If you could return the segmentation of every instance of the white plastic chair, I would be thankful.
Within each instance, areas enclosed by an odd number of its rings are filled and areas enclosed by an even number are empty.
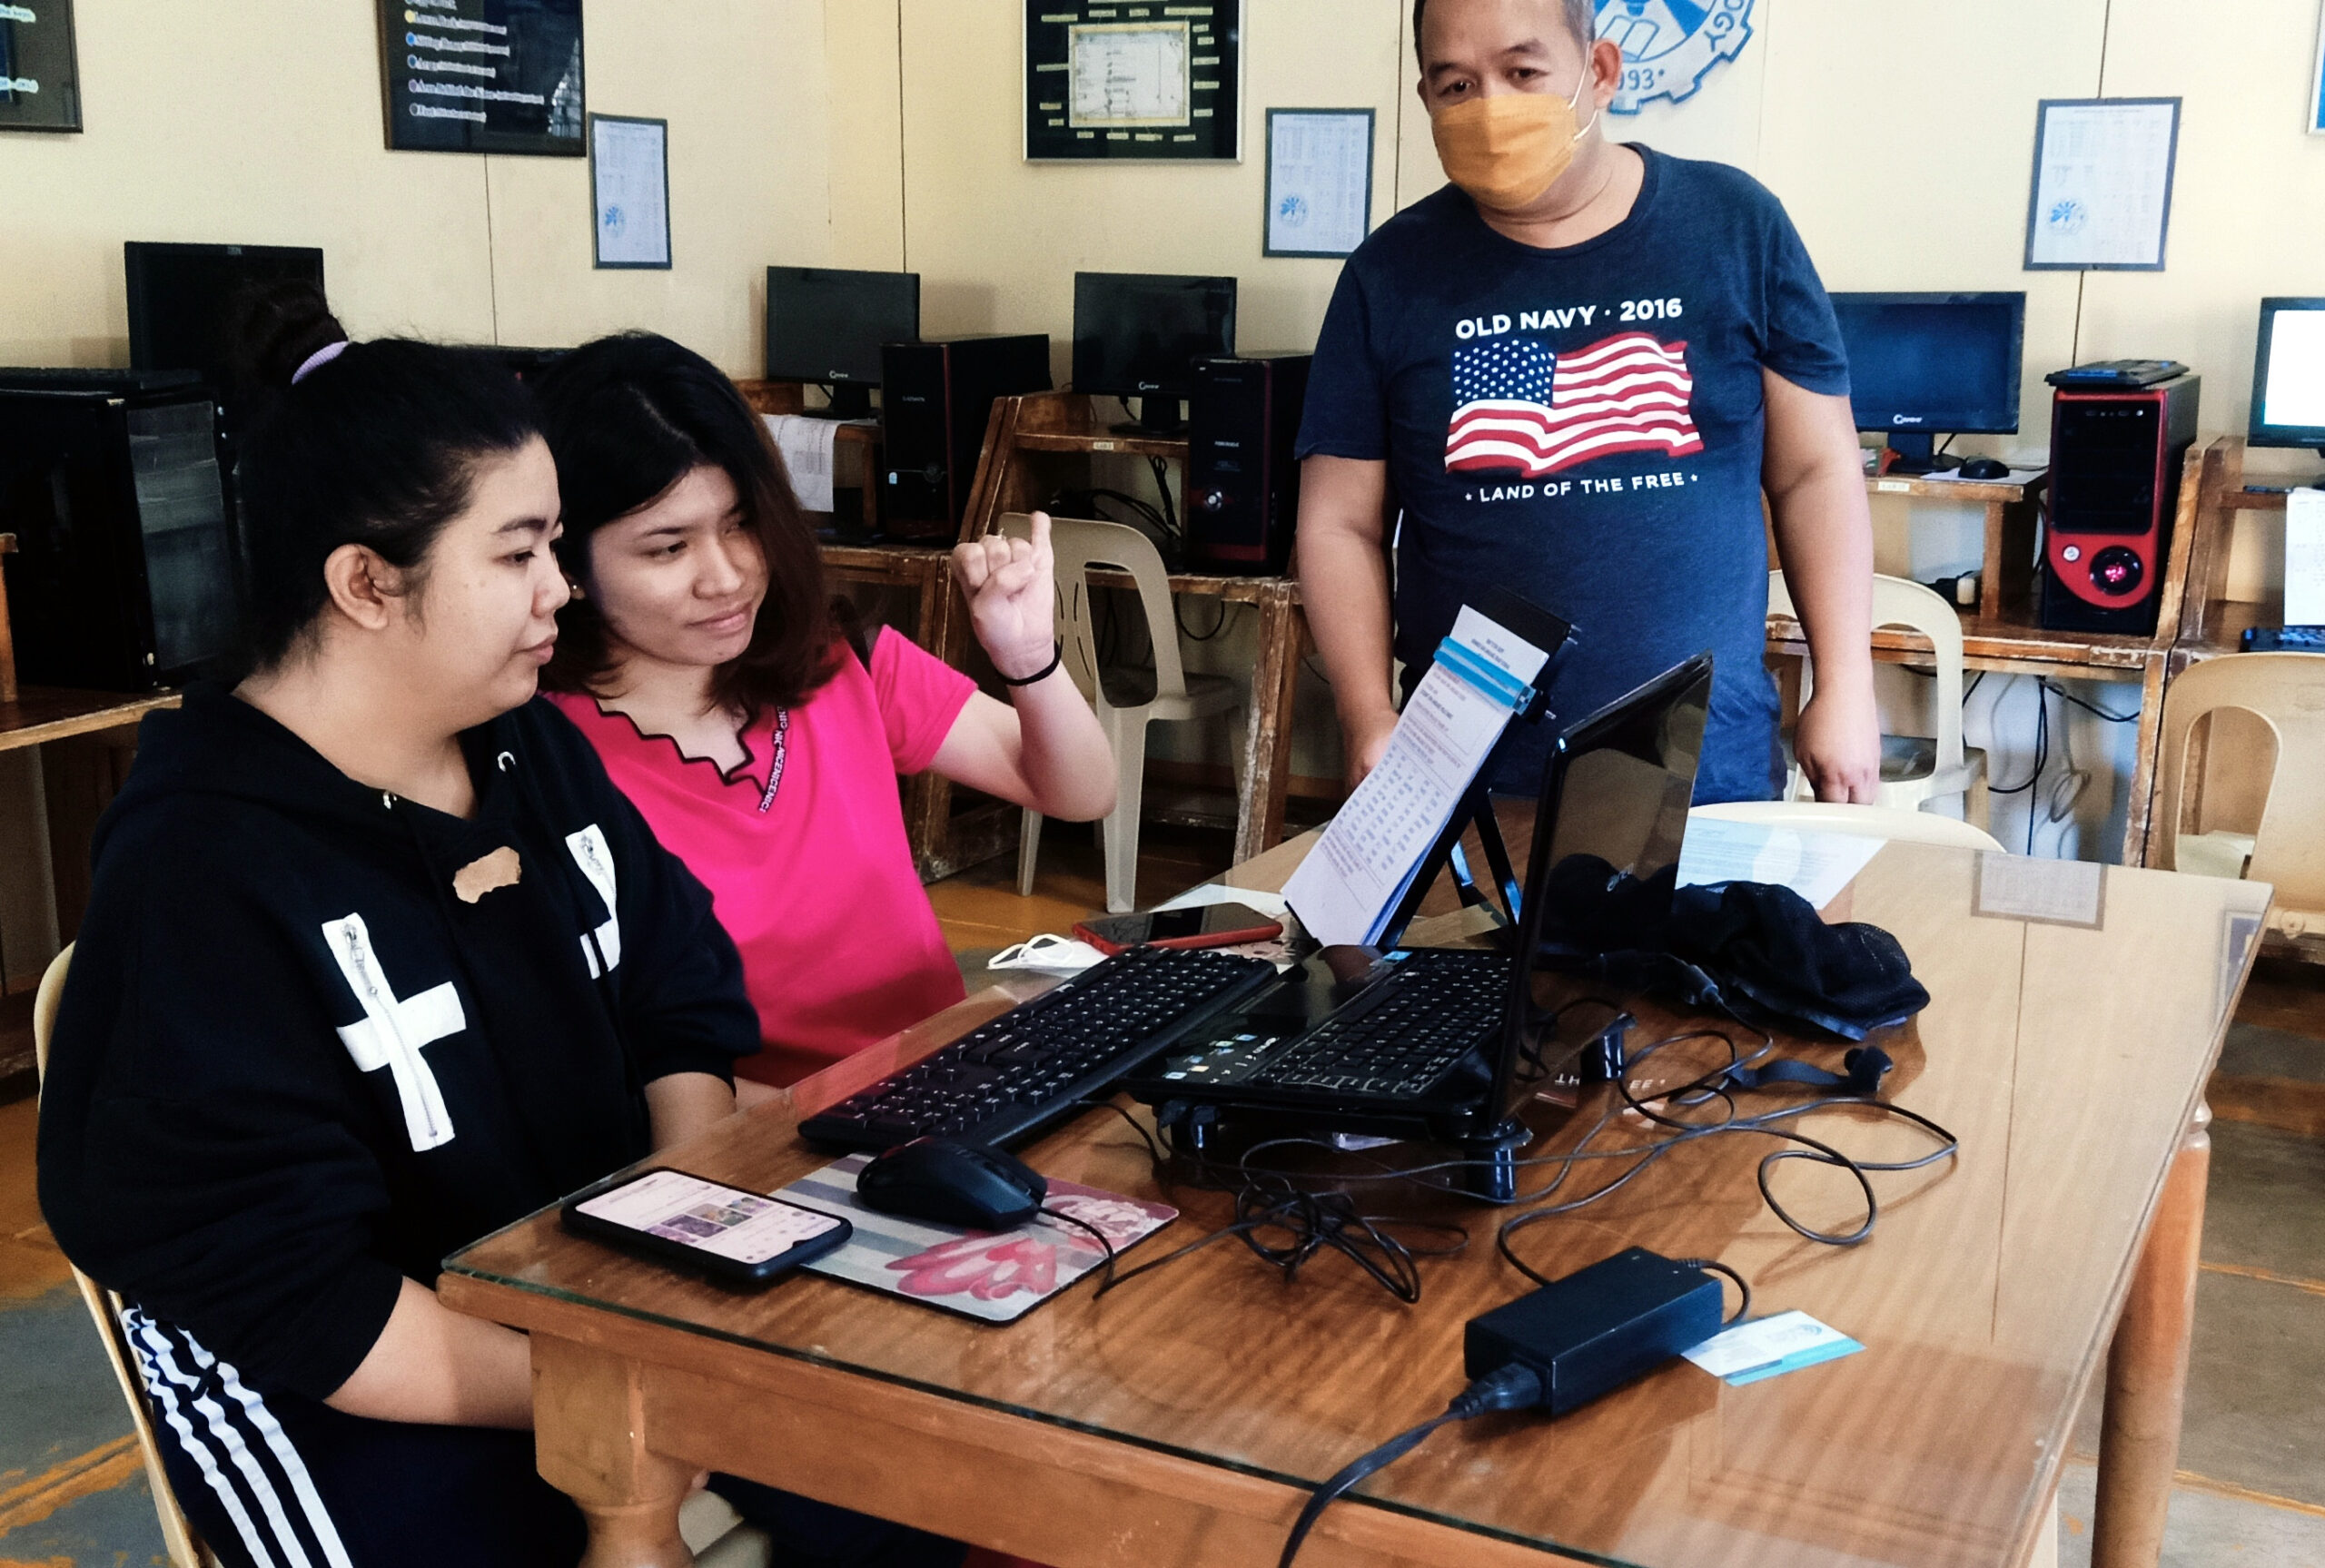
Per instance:
[[[1925,636],[1933,644],[1934,737],[1883,735],[1879,805],[1918,811],[1933,799],[1964,796],[1964,819],[1982,828],[1991,821],[1985,753],[1963,744],[1964,639],[1958,612],[1932,589],[1903,578],[1876,575],[1873,577],[1873,616],[1867,633],[1892,626]],[[1799,619],[1780,571],[1770,572],[1768,614]],[[1798,798],[1809,792],[1804,773],[1796,765],[1787,779],[1786,797]],[[1813,687],[1811,661],[1804,659],[1802,697],[1805,704]]]
[[[2004,853],[2004,846],[1988,833],[1971,823],[1935,814],[1881,805],[1790,800],[1786,801],[1726,803],[1693,807],[1689,817],[1750,823],[1808,832],[1819,832]]]
[[[1056,622],[1065,670],[1094,710],[1107,735],[1119,778],[1115,809],[1099,822],[1109,912],[1125,912],[1135,907],[1137,856],[1146,729],[1153,722],[1184,722],[1235,712],[1242,703],[1234,683],[1222,677],[1187,674],[1182,665],[1167,571],[1153,543],[1135,528],[1103,521],[1054,518],[1051,533],[1055,560]],[[1153,668],[1101,667],[1091,606],[1090,571],[1095,567],[1131,574],[1154,651]],[[1035,874],[1043,815],[1028,808],[1024,814],[1018,866],[1020,895],[1031,895]],[[999,531],[1018,537],[1030,537],[1030,517],[1018,512],[1000,518]]]
[[[2152,863],[2163,869],[2269,882],[2276,890],[2268,924],[2274,933],[2293,938],[2325,937],[2325,654],[2273,652],[2228,655],[2197,662],[2170,680],[2165,691],[2162,721]],[[2258,822],[2251,833],[2225,827],[2198,833],[2186,819],[2193,794],[2189,774],[2190,745],[2197,722],[2225,708],[2249,713],[2268,727],[2275,745]],[[2231,756],[2217,744],[2209,750],[2205,774],[2250,773],[2263,763],[2250,748]]]

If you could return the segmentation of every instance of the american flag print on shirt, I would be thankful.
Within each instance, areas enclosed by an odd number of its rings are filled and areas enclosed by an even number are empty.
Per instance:
[[[1666,344],[1646,332],[1625,332],[1565,355],[1556,355],[1537,338],[1509,337],[1457,350],[1452,362],[1455,408],[1449,433],[1446,468],[1456,472],[1517,470],[1535,478],[1590,459],[1622,453],[1651,450],[1679,457],[1702,450],[1702,441],[1689,414],[1694,382],[1686,364],[1684,342]]]

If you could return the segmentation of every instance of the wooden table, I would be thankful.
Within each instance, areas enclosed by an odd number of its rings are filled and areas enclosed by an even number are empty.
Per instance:
[[[835,439],[837,448],[854,451],[861,475],[858,518],[844,525],[837,511],[833,512],[834,527],[843,533],[856,533],[867,539],[880,530],[877,478],[883,444],[881,426],[850,421],[834,421]],[[806,412],[804,382],[742,379],[736,383],[748,406],[763,416],[799,415]]]
[[[48,905],[35,922],[44,946],[52,948],[74,939],[90,892],[90,842],[95,823],[125,780],[134,748],[135,723],[148,712],[178,705],[179,694],[168,691],[133,695],[25,685],[0,702],[0,753],[45,746],[38,776],[46,828],[45,861],[35,858],[34,898]],[[29,1031],[0,1031],[0,1080],[29,1070],[33,1064]],[[0,972],[0,996],[9,994],[5,972]],[[45,925],[50,912],[55,919],[53,931]]]
[[[1957,1163],[1875,1180],[1885,1207],[1875,1238],[1851,1250],[1804,1243],[1762,1208],[1752,1175],[1764,1149],[1739,1138],[1690,1145],[1597,1208],[1520,1233],[1529,1261],[1555,1276],[1631,1245],[1725,1260],[1753,1279],[1759,1313],[1800,1307],[1863,1340],[1865,1354],[1739,1389],[1675,1364],[1562,1421],[1504,1415],[1440,1435],[1327,1514],[1301,1559],[1307,1568],[1604,1563],[1796,1568],[1801,1564],[2017,1565],[2040,1546],[2076,1412],[2112,1341],[2094,1561],[2103,1568],[2154,1563],[2176,1447],[2205,1169],[2201,1088],[2248,967],[2267,889],[2137,870],[2008,861],[2043,892],[2095,873],[2102,894],[2095,928],[1974,913],[1980,858],[1968,851],[1889,844],[1827,912],[1877,922],[1899,936],[1936,1000],[1893,1039],[1892,1096],[1961,1135]],[[1288,1286],[1231,1243],[1187,1257],[1100,1301],[1079,1287],[1007,1327],[988,1327],[813,1277],[750,1296],[689,1280],[563,1232],[547,1214],[519,1223],[451,1258],[438,1287],[448,1305],[531,1331],[541,1473],[578,1499],[593,1524],[589,1568],[683,1563],[674,1510],[693,1472],[712,1466],[1057,1565],[1271,1565],[1306,1489],[1380,1440],[1438,1411],[1460,1386],[1461,1325],[1526,1288],[1492,1250],[1494,1212],[1465,1208],[1469,1250],[1426,1264],[1422,1303],[1406,1308],[1330,1257]],[[668,1155],[671,1165],[767,1191],[823,1163],[793,1138],[794,1119],[961,1033],[1020,992],[985,992]],[[1141,1195],[1155,1190],[1144,1154],[1116,1119],[1086,1115],[1025,1151],[1048,1174]],[[1895,1158],[1923,1148],[1898,1127],[1833,1111],[1817,1122],[1864,1157]],[[1776,1178],[1809,1219],[1833,1225],[1852,1214],[1850,1196],[1800,1169]],[[1222,1198],[1176,1189],[1185,1218],[1145,1250],[1191,1238],[1222,1222]],[[1228,880],[1275,886],[1306,845],[1295,842]]]
[[[1242,863],[1281,842],[1291,779],[1291,716],[1299,665],[1310,642],[1297,579],[1190,571],[1170,575],[1171,594],[1215,597],[1226,604],[1247,603],[1258,606],[1257,648],[1243,741],[1245,773],[1239,796],[1234,859]],[[972,540],[994,530],[1004,515],[1043,508],[1059,488],[1057,464],[1103,457],[1156,459],[1185,465],[1189,441],[1114,431],[1097,413],[1089,395],[1060,391],[998,399],[994,403],[976,481],[965,511],[962,537]],[[1114,580],[1094,575],[1092,581],[1128,589],[1133,580],[1124,574]]]
[[[820,551],[826,576],[834,582],[902,589],[913,603],[910,623],[903,628],[920,646],[957,667],[965,666],[972,642],[965,609],[951,577],[949,547],[895,542],[859,545],[825,543]],[[978,797],[979,804],[964,805],[949,781],[931,769],[899,780],[907,836],[922,882],[933,883],[1005,853],[1014,845],[1021,821],[1019,807]]]

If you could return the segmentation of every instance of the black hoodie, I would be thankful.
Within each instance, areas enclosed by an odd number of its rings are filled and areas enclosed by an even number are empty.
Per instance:
[[[353,782],[282,725],[223,690],[196,688],[181,709],[146,718],[135,769],[97,830],[94,889],[70,971],[40,1110],[39,1178],[42,1210],[68,1257],[151,1316],[190,1333],[256,1389],[323,1399],[354,1371],[384,1327],[403,1277],[431,1284],[448,1253],[648,1151],[644,1084],[677,1071],[730,1077],[732,1060],[759,1043],[737,957],[701,885],[658,843],[569,722],[539,700],[461,735],[479,799],[473,820],[461,820]],[[464,867],[512,849],[517,875],[456,878]]]

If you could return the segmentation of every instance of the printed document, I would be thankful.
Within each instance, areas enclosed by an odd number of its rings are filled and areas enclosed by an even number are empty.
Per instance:
[[[1515,713],[1509,702],[1458,673],[1440,657],[1408,700],[1380,764],[1358,786],[1286,884],[1283,894],[1311,935],[1324,944],[1363,944],[1377,941]],[[1550,654],[1465,606],[1449,640],[1521,684],[1532,682]]]

